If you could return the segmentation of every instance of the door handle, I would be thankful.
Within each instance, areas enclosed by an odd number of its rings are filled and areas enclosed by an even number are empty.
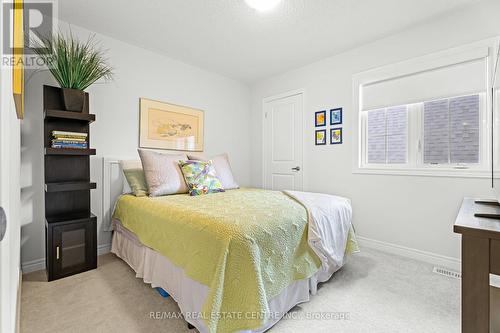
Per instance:
[[[7,220],[5,212],[3,208],[1,206],[0,209],[0,240],[1,242],[4,237],[6,232],[7,223]]]
[[[298,166],[291,168],[291,170],[297,172],[301,170],[302,169]]]

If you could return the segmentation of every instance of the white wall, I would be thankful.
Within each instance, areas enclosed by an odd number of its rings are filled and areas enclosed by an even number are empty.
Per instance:
[[[90,87],[91,111],[98,117],[91,127],[92,145],[99,155],[92,159],[92,179],[98,183],[98,190],[92,191],[92,209],[100,218],[101,158],[105,156],[135,156],[138,143],[138,98],[144,97],[205,109],[205,149],[208,155],[225,151],[229,152],[236,176],[242,184],[260,186],[262,178],[262,98],[295,89],[305,88],[305,134],[304,177],[306,190],[338,194],[353,199],[354,221],[358,234],[368,238],[455,258],[459,258],[459,236],[452,233],[454,218],[463,196],[491,196],[488,179],[362,175],[352,174],[352,159],[351,134],[352,75],[362,71],[490,37],[500,35],[500,1],[483,1],[478,4],[430,21],[422,25],[353,50],[251,85],[251,96],[246,85],[101,35],[96,36],[109,51],[109,57],[116,70],[116,80],[110,84]],[[31,223],[23,228],[22,262],[40,268],[44,254],[43,147],[42,84],[55,84],[48,73],[37,73],[30,78],[26,86],[26,119],[23,123],[23,152],[22,181],[28,189],[24,202],[26,221]],[[313,115],[315,111],[338,106],[344,107],[344,145],[316,147],[313,142]],[[99,245],[109,244],[109,233],[99,232]],[[73,31],[85,37],[91,32],[72,26]]]
[[[500,34],[500,1],[483,1],[481,3],[433,20],[422,25],[342,54],[312,64],[257,83],[252,86],[252,172],[252,182],[259,187],[262,183],[262,98],[297,89],[305,89],[305,139],[304,172],[305,190],[310,191],[331,193],[351,198],[353,207],[353,219],[358,235],[372,239],[458,259],[460,249],[459,236],[453,233],[453,223],[463,196],[482,197],[491,197],[488,179],[401,176],[361,175],[352,173],[352,129],[354,118],[352,114],[352,74],[475,41]],[[314,146],[314,112],[334,107],[344,107],[344,143],[340,145]]]
[[[246,85],[219,75],[205,71],[102,35],[96,35],[96,39],[102,41],[103,48],[107,49],[110,61],[116,72],[115,81],[106,85],[96,84],[88,89],[90,96],[90,112],[96,114],[96,120],[91,126],[91,147],[97,148],[97,156],[91,160],[91,179],[97,182],[97,190],[92,191],[92,210],[98,217],[98,245],[110,244],[110,233],[101,231],[101,201],[100,192],[102,188],[101,157],[137,157],[139,130],[139,98],[143,97],[197,108],[205,111],[205,154],[210,155],[228,151],[235,176],[242,185],[250,185],[250,134],[249,89]],[[43,269],[44,247],[43,125],[42,84],[56,84],[46,71],[33,75],[26,85],[26,118],[22,125],[23,137],[23,179],[31,188],[31,196],[25,201],[26,213],[26,221],[33,221],[23,228],[22,262],[32,269]],[[85,39],[91,32],[72,25],[72,32]]]

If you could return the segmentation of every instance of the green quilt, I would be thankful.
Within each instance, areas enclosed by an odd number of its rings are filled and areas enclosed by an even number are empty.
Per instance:
[[[135,233],[143,244],[161,253],[175,265],[183,268],[187,276],[209,287],[209,294],[203,307],[202,316],[211,332],[232,332],[240,330],[260,328],[267,320],[265,316],[269,313],[268,302],[294,281],[311,277],[318,269],[321,263],[307,243],[307,216],[305,207],[281,192],[255,189],[240,189],[202,196],[174,195],[153,198],[124,195],[119,198],[113,217],[120,220],[123,226]]]

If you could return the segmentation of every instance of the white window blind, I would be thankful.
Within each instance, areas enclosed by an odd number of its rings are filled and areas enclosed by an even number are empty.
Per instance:
[[[407,106],[399,106],[385,109],[372,110],[367,112],[367,159],[368,163],[379,164],[397,164],[406,163],[407,159]]]
[[[423,159],[425,164],[452,164],[479,163],[480,136],[479,129],[479,95],[472,95],[427,102],[425,102],[423,107],[424,117],[424,146]]]
[[[358,123],[355,149],[357,149],[353,167],[355,171],[363,173],[386,174],[407,174],[440,176],[483,177],[491,166],[491,157],[489,151],[492,131],[490,127],[492,114],[488,110],[492,64],[495,59],[490,51],[498,46],[490,41],[445,51],[369,70],[353,75],[354,98],[353,103],[358,114]],[[494,133],[497,142],[500,134]]]
[[[477,93],[485,90],[485,82],[487,82],[487,72],[485,69],[487,65],[486,57],[457,64],[431,69],[416,73],[370,83],[362,86],[362,101],[361,110],[371,110],[383,108],[393,105],[404,105],[437,99],[442,97],[451,96],[457,96]]]

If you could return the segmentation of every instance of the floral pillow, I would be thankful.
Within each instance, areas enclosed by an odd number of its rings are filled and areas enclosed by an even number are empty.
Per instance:
[[[189,160],[187,161],[179,161],[180,166],[189,190],[190,195],[193,196],[219,192],[224,192],[221,182],[217,176],[212,160],[206,161],[197,161]]]

